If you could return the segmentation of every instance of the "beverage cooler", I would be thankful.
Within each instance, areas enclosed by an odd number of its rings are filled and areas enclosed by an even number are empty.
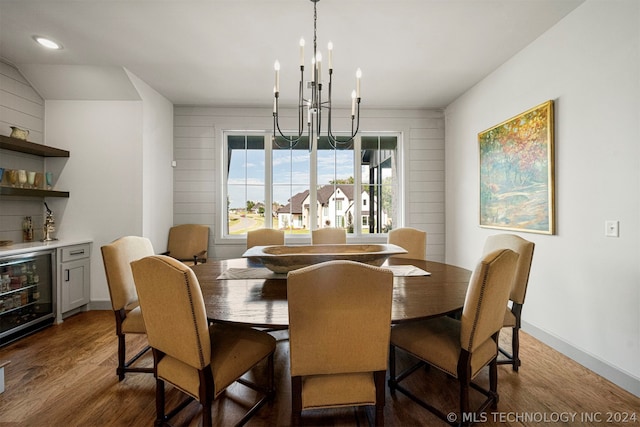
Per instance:
[[[55,293],[55,250],[48,250],[3,257],[0,257],[0,346],[4,345],[54,322],[56,304]]]

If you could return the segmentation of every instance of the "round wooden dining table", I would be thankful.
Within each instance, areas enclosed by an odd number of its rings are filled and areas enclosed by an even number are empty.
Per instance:
[[[244,258],[224,260],[210,260],[192,267],[201,286],[208,318],[210,321],[240,324],[269,328],[288,328],[287,284],[286,277],[279,278],[237,279],[218,279],[220,275],[230,269],[259,268],[263,266]],[[438,262],[397,258],[390,258],[382,265],[412,265],[430,273],[422,276],[394,276],[392,312],[392,323],[400,323],[405,321],[435,317],[455,313],[463,307],[471,272],[466,269]]]

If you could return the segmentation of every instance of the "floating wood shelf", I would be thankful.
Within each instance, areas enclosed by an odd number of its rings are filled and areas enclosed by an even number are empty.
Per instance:
[[[5,149],[30,154],[46,157],[70,157],[70,152],[66,150],[60,149],[39,144],[23,140],[2,135],[0,135],[0,149]]]
[[[70,152],[66,150],[60,149],[39,144],[7,136],[0,134],[0,149],[4,149],[29,154],[36,155],[42,157],[55,157],[66,158],[70,157]],[[11,196],[38,197],[58,197],[69,198],[69,192],[53,190],[0,186],[0,195]]]
[[[69,192],[65,191],[50,190],[42,189],[23,188],[15,187],[5,187],[3,185],[0,189],[0,195],[13,196],[40,197],[58,197],[69,198]]]

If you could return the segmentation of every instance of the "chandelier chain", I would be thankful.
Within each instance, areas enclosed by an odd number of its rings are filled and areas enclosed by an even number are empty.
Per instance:
[[[314,41],[313,39],[314,45],[314,58],[315,58],[317,50],[317,10],[316,5],[317,7],[317,2],[314,2]]]

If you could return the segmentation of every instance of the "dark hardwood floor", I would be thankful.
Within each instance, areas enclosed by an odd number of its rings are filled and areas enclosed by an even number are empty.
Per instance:
[[[93,311],[69,317],[64,323],[50,327],[0,349],[0,360],[10,360],[11,364],[5,367],[6,390],[0,397],[0,426],[152,426],[155,414],[155,382],[151,374],[128,374],[123,382],[119,382],[115,373],[117,347],[113,314],[109,311]],[[640,399],[614,385],[526,334],[521,334],[522,365],[518,374],[505,365],[499,367],[499,386],[500,400],[497,413],[488,413],[480,426],[519,425],[640,425]],[[273,404],[264,407],[247,425],[254,426],[285,426],[290,424],[290,392],[288,362],[288,340],[279,339],[276,354],[276,376],[277,396]],[[456,382],[435,369],[419,371],[408,386],[446,412],[457,411],[458,388]],[[385,420],[386,426],[438,426],[446,424],[399,393],[392,397],[387,389]],[[233,425],[252,402],[253,392],[235,383],[214,405],[213,414],[214,424],[221,426]],[[368,425],[367,414],[361,409],[345,409],[304,413],[303,421],[306,425],[345,426]],[[193,403],[171,423],[176,426],[198,426],[200,422],[200,406]],[[145,339],[128,340],[130,353],[141,348]],[[179,401],[180,394],[174,389],[169,389],[169,402]],[[488,375],[483,372],[477,381],[483,384],[488,384]],[[250,374],[260,378],[264,370],[260,368]],[[472,403],[479,401],[481,396],[472,391]],[[277,338],[286,338],[286,332],[275,332]],[[503,331],[503,340],[507,341],[510,334]],[[141,363],[151,365],[150,356]],[[408,363],[405,356],[399,358],[402,363]],[[626,413],[628,423],[622,423]]]

